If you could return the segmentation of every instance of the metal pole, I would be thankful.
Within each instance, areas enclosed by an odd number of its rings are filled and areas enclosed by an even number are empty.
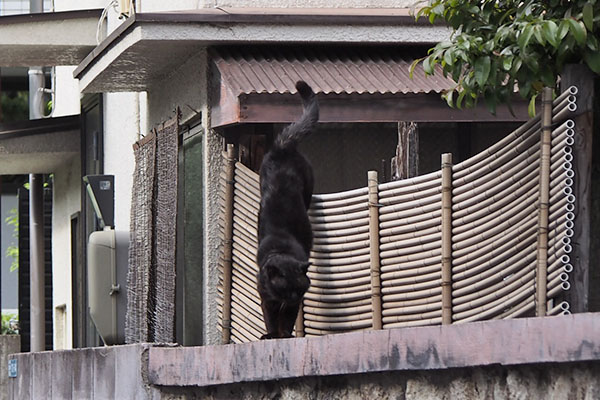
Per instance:
[[[43,175],[37,174],[30,174],[29,179],[30,188],[29,199],[29,208],[30,214],[29,218],[30,240],[30,320],[31,352],[45,351],[45,279],[44,256],[43,221]],[[43,100],[44,76],[42,67],[29,67],[29,113],[30,119],[39,119],[43,117]],[[30,0],[30,13],[43,13],[43,0]]]
[[[30,224],[30,291],[31,347],[31,352],[45,351],[45,293],[44,286],[45,282],[44,259],[43,216],[43,175],[37,174],[29,174],[30,193],[29,200]]]
[[[43,96],[43,90],[45,83],[45,79],[42,67],[37,66],[33,67],[30,67],[28,72],[29,78],[29,116],[30,120],[39,119],[43,118],[44,113]]]

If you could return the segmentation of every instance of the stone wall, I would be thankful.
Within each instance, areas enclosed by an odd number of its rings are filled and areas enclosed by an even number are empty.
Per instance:
[[[9,355],[16,353],[20,351],[20,335],[0,335],[0,400],[5,400],[9,398],[8,393],[7,387],[8,383],[8,363]]]
[[[182,400],[201,399],[214,400],[237,399],[258,400],[413,399],[457,400],[466,399],[558,399],[591,400],[600,398],[600,313],[565,316],[478,322],[466,324],[356,332],[318,337],[258,341],[253,343],[195,347],[165,346],[144,344],[36,353],[24,353],[11,356],[18,362],[18,377],[9,379],[8,398],[16,400],[41,399],[159,399]]]
[[[294,399],[329,400],[341,399],[356,400],[360,399],[397,400],[415,400],[434,399],[438,400],[537,399],[600,399],[600,363],[596,362],[586,363],[544,364],[508,367],[497,366],[414,372],[390,372],[360,375],[351,375],[321,378],[307,378],[268,382],[225,385],[206,388],[162,388],[161,399],[193,399],[222,400],[236,398],[251,400],[290,400]]]

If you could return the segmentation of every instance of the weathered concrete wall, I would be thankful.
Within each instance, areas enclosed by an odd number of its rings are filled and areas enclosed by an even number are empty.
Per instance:
[[[16,378],[9,378],[8,387],[8,398],[13,400],[72,399],[160,399],[159,391],[144,382],[144,369],[148,345],[129,345],[124,346],[96,348],[34,353],[23,353],[11,356],[18,362],[18,374]]]
[[[237,384],[211,387],[204,389],[176,388],[162,388],[161,399],[189,399],[222,400],[235,398],[251,400],[289,400],[296,399],[327,400],[339,399],[350,400],[423,400],[427,399],[444,400],[566,399],[579,400],[590,400],[600,398],[600,362],[560,364],[546,364],[510,367],[499,366],[415,372],[391,372],[361,375],[353,375],[319,378],[306,378],[260,383]]]
[[[9,399],[8,392],[8,363],[9,355],[20,351],[20,335],[0,335],[0,400],[4,400]]]
[[[155,346],[146,344],[12,355],[18,362],[18,376],[9,380],[9,398],[17,400],[40,399],[197,399],[220,400],[237,398],[250,400],[295,399],[555,399],[591,400],[600,398],[600,342],[598,337],[600,313],[568,316],[492,321],[453,325],[356,332],[329,336],[264,341],[242,344],[196,347]]]

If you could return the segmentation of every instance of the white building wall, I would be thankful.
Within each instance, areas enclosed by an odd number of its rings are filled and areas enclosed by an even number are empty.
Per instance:
[[[280,7],[287,8],[407,8],[412,6],[416,0],[174,0],[167,2],[160,0],[137,0],[136,7],[138,12],[150,12],[170,10],[185,10],[201,8],[226,7],[245,8],[276,8]]]
[[[296,8],[407,8],[412,6],[416,0],[323,0],[233,0],[205,0],[206,7],[244,7],[269,8],[273,7]]]
[[[53,278],[54,348],[64,348],[72,348],[73,342],[72,320],[73,314],[72,294],[71,231],[71,217],[81,210],[81,163],[78,156],[68,160],[52,173],[54,174],[52,250]],[[80,95],[78,83],[73,77],[74,66],[56,66],[54,70],[54,82],[53,117],[76,115],[80,113]],[[103,7],[106,2],[97,0],[54,0],[54,11],[63,11]]]
[[[71,217],[81,209],[80,177],[81,173],[80,161],[77,156],[69,160],[65,160],[64,164],[54,172],[53,209],[52,253],[53,273],[53,314],[62,313],[63,307],[66,314],[62,319],[61,326],[57,326],[55,319],[54,328],[54,348],[72,348],[73,339],[72,324],[72,312],[73,308],[72,301],[72,281],[71,272],[72,268],[71,257]]]
[[[53,101],[53,110],[52,117],[57,117],[71,115],[76,115],[80,113],[80,93],[78,83],[73,77],[73,72],[76,67],[74,66],[57,66],[54,70],[55,93]]]
[[[92,9],[103,8],[110,3],[111,0],[54,0],[54,7],[55,11],[66,11],[75,10]]]
[[[104,174],[115,175],[115,229],[128,231],[130,223],[130,212],[132,181],[135,162],[133,152],[133,144],[140,139],[140,134],[147,133],[146,124],[142,119],[145,115],[140,110],[146,108],[145,93],[109,93],[104,95]]]

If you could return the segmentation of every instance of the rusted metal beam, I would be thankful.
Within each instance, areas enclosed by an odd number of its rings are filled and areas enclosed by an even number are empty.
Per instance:
[[[516,115],[512,115],[507,107],[500,107],[494,116],[481,104],[474,108],[461,110],[451,108],[436,94],[379,94],[367,95],[352,94],[350,95],[320,95],[320,123],[343,122],[396,122],[401,121],[424,122],[523,122],[528,119],[526,103],[520,100],[515,100],[512,106]],[[238,123],[289,123],[298,119],[301,113],[296,96],[287,94],[242,94],[237,99],[230,97],[226,100],[229,104],[221,104],[218,109],[213,110],[213,127],[219,127],[219,121],[223,121],[223,126]]]

